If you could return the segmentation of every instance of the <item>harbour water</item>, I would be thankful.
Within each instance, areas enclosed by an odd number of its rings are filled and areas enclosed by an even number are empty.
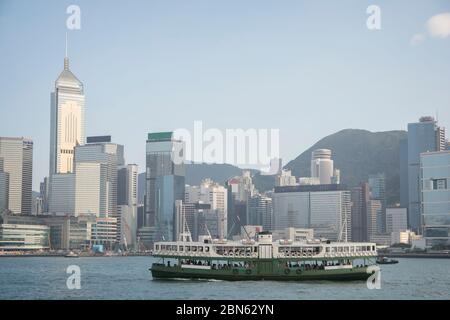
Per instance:
[[[0,299],[174,299],[271,299],[294,300],[319,299],[450,299],[450,259],[399,259],[399,265],[381,265],[381,289],[368,289],[365,282],[330,282],[326,281],[300,282],[249,281],[241,282],[190,280],[153,280],[148,269],[154,259],[150,257],[90,257],[82,258],[46,257],[1,257],[0,262]],[[81,288],[69,290],[66,284],[67,279],[70,275],[65,272],[69,265],[78,265],[81,271]]]

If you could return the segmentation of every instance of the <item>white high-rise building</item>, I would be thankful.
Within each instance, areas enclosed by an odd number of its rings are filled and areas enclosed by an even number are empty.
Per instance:
[[[237,176],[229,180],[228,181],[228,185],[233,195],[234,201],[242,202],[246,202],[251,197],[258,193],[253,183],[250,170],[243,171],[241,176]]]
[[[66,53],[64,60],[64,68],[55,82],[55,90],[51,94],[50,145],[50,158],[48,208],[49,213],[67,215],[75,215],[75,178],[74,155],[75,147],[84,144],[85,140],[85,99],[83,85],[73,73],[69,70],[69,60]]]
[[[1,165],[0,172],[4,172],[2,180],[2,189],[6,189],[4,198],[8,198],[8,209],[15,214],[32,214],[32,174],[33,152],[33,141],[29,139],[21,137],[0,137],[0,159]]]
[[[107,164],[101,163],[96,163],[82,162],[76,164],[75,175],[75,209],[74,216],[93,215],[104,218],[108,216],[108,191],[109,187],[107,177]]]
[[[50,125],[51,129],[50,136],[50,175],[62,173],[74,173],[74,148],[79,145],[83,145],[85,141],[85,98],[83,85],[69,69],[69,60],[67,55],[64,60],[64,68],[55,83],[55,90],[51,94],[51,118]]]
[[[103,137],[89,137],[86,145],[75,147],[75,154],[76,180],[76,201],[75,206],[77,215],[90,213],[94,214],[98,217],[107,217],[118,218],[117,211],[117,182],[118,178],[117,171],[119,167],[124,165],[124,150],[122,145],[111,143],[111,136],[105,136]],[[95,208],[97,212],[89,212],[90,208]],[[81,166],[80,172],[77,166]]]
[[[185,203],[202,203],[210,205],[210,210],[203,210],[203,214],[208,217],[208,221],[214,221],[214,225],[207,226],[212,234],[217,237],[222,238],[226,237],[227,233],[227,212],[228,210],[227,199],[228,190],[224,187],[216,183],[209,179],[202,180],[201,186],[185,186]],[[213,220],[211,216],[215,216]]]
[[[278,186],[293,186],[297,185],[296,177],[291,174],[291,170],[285,170],[283,169],[280,173],[280,174],[276,176],[276,181],[275,185]]]
[[[51,179],[49,197],[49,206],[48,211],[53,214],[60,215],[74,215],[75,209],[75,173],[67,173],[65,174],[52,174]]]
[[[332,151],[328,149],[317,149],[312,152],[311,163],[311,177],[319,178],[321,184],[331,184],[334,176],[334,166],[333,161],[331,158]]]

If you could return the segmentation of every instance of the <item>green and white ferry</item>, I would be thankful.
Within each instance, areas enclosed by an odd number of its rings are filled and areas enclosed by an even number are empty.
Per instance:
[[[188,235],[180,241],[168,242],[155,242],[152,255],[160,260],[156,262],[150,268],[153,279],[206,279],[229,280],[291,280],[295,281],[314,280],[366,280],[372,273],[368,266],[375,265],[377,256],[376,243],[342,242],[334,242],[319,240],[307,240],[300,242],[288,240],[280,240],[273,242],[271,232],[260,232],[254,240],[229,241],[216,239],[206,236],[199,237],[199,241],[193,242]]]

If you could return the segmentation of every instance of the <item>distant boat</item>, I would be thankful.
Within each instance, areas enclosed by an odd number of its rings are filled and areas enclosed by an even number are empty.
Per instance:
[[[79,255],[71,251],[69,253],[65,255],[65,257],[70,258],[78,258],[79,256]]]
[[[386,257],[379,257],[376,261],[377,264],[397,264],[398,262],[398,260],[392,259],[390,259]]]

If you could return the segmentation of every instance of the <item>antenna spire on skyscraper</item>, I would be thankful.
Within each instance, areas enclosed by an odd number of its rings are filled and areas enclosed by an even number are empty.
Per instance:
[[[65,53],[64,64],[64,68],[65,70],[69,70],[69,66],[68,51],[68,36],[66,31],[65,40]]]

